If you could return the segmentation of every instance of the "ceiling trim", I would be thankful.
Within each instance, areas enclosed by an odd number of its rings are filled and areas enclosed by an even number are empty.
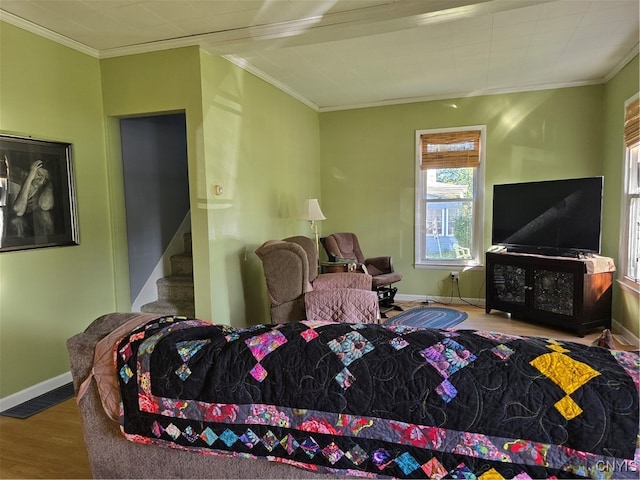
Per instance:
[[[83,44],[26,20],[3,10],[0,10],[0,20],[7,23],[47,39],[63,45],[95,58],[99,58],[99,51]]]
[[[439,95],[416,97],[399,98],[358,104],[353,104],[334,106],[319,107],[319,113],[327,112],[385,106],[443,100],[448,100],[460,98],[469,98],[473,97],[528,92],[593,85],[604,83],[603,79],[589,82],[571,82],[541,85],[518,88],[509,88],[489,90],[481,90],[473,92],[464,92]]]
[[[307,98],[280,81],[252,65],[245,60],[234,55],[225,55],[221,57],[227,60],[242,69],[252,74],[262,80],[279,89],[290,96],[316,111],[319,111],[319,106]]]
[[[606,75],[605,75],[603,79],[603,84],[609,81],[625,67],[633,58],[640,53],[640,43],[636,43],[636,45],[630,49],[626,56]]]

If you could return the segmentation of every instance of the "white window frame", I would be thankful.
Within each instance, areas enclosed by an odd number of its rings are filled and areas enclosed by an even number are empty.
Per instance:
[[[437,269],[481,267],[484,263],[484,189],[486,130],[486,125],[467,126],[433,129],[415,130],[415,150],[416,154],[415,169],[415,208],[414,241],[415,248],[414,257],[414,266],[418,269]],[[421,135],[430,134],[465,131],[476,130],[480,131],[480,147],[479,164],[474,175],[474,197],[472,201],[473,221],[473,236],[470,259],[460,259],[456,258],[444,259],[427,259],[423,257],[422,252],[425,246],[426,230],[426,212],[424,198],[427,183],[423,181],[423,176],[427,173],[421,169]]]
[[[640,154],[640,143],[635,145],[627,148],[623,143],[624,153],[624,169],[623,174],[621,219],[622,225],[620,239],[619,259],[618,263],[620,275],[618,280],[621,286],[626,289],[640,295],[640,274],[636,268],[635,276],[632,275],[631,268],[631,263],[635,257],[635,253],[631,251],[637,247],[637,242],[639,241],[640,229],[638,216],[640,216],[640,207],[633,212],[631,206],[633,198],[637,199],[640,198],[640,193],[630,191],[633,181],[633,175],[637,179],[639,174],[638,157]],[[625,102],[625,112],[628,105],[637,100],[640,96],[640,92]],[[635,245],[631,240],[631,235],[635,236]],[[632,216],[636,216],[635,220]]]

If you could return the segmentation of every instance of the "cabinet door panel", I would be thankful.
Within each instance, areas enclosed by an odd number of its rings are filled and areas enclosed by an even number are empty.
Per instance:
[[[569,272],[535,269],[533,273],[533,285],[534,289],[533,302],[534,309],[549,312],[570,316],[574,316],[574,287],[575,277],[573,273]]]
[[[526,302],[526,269],[518,266],[501,264],[495,264],[493,267],[493,283],[490,287],[493,289],[494,299],[500,302],[515,304],[524,306]]]

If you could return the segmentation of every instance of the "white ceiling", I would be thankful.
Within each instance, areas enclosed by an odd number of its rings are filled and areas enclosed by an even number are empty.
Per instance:
[[[200,45],[204,50],[227,58],[321,111],[361,106],[601,83],[611,77],[638,52],[640,0],[194,0],[0,0],[0,19],[100,58],[104,58],[189,45]]]

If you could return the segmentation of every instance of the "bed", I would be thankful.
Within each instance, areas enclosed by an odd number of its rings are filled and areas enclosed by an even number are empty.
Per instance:
[[[638,446],[640,363],[638,352],[618,351],[550,339],[468,330],[419,329],[403,326],[303,321],[238,329],[195,319],[112,313],[95,321],[86,331],[67,341],[92,471],[95,477],[315,478],[322,476],[385,478],[638,478],[640,451]]]

